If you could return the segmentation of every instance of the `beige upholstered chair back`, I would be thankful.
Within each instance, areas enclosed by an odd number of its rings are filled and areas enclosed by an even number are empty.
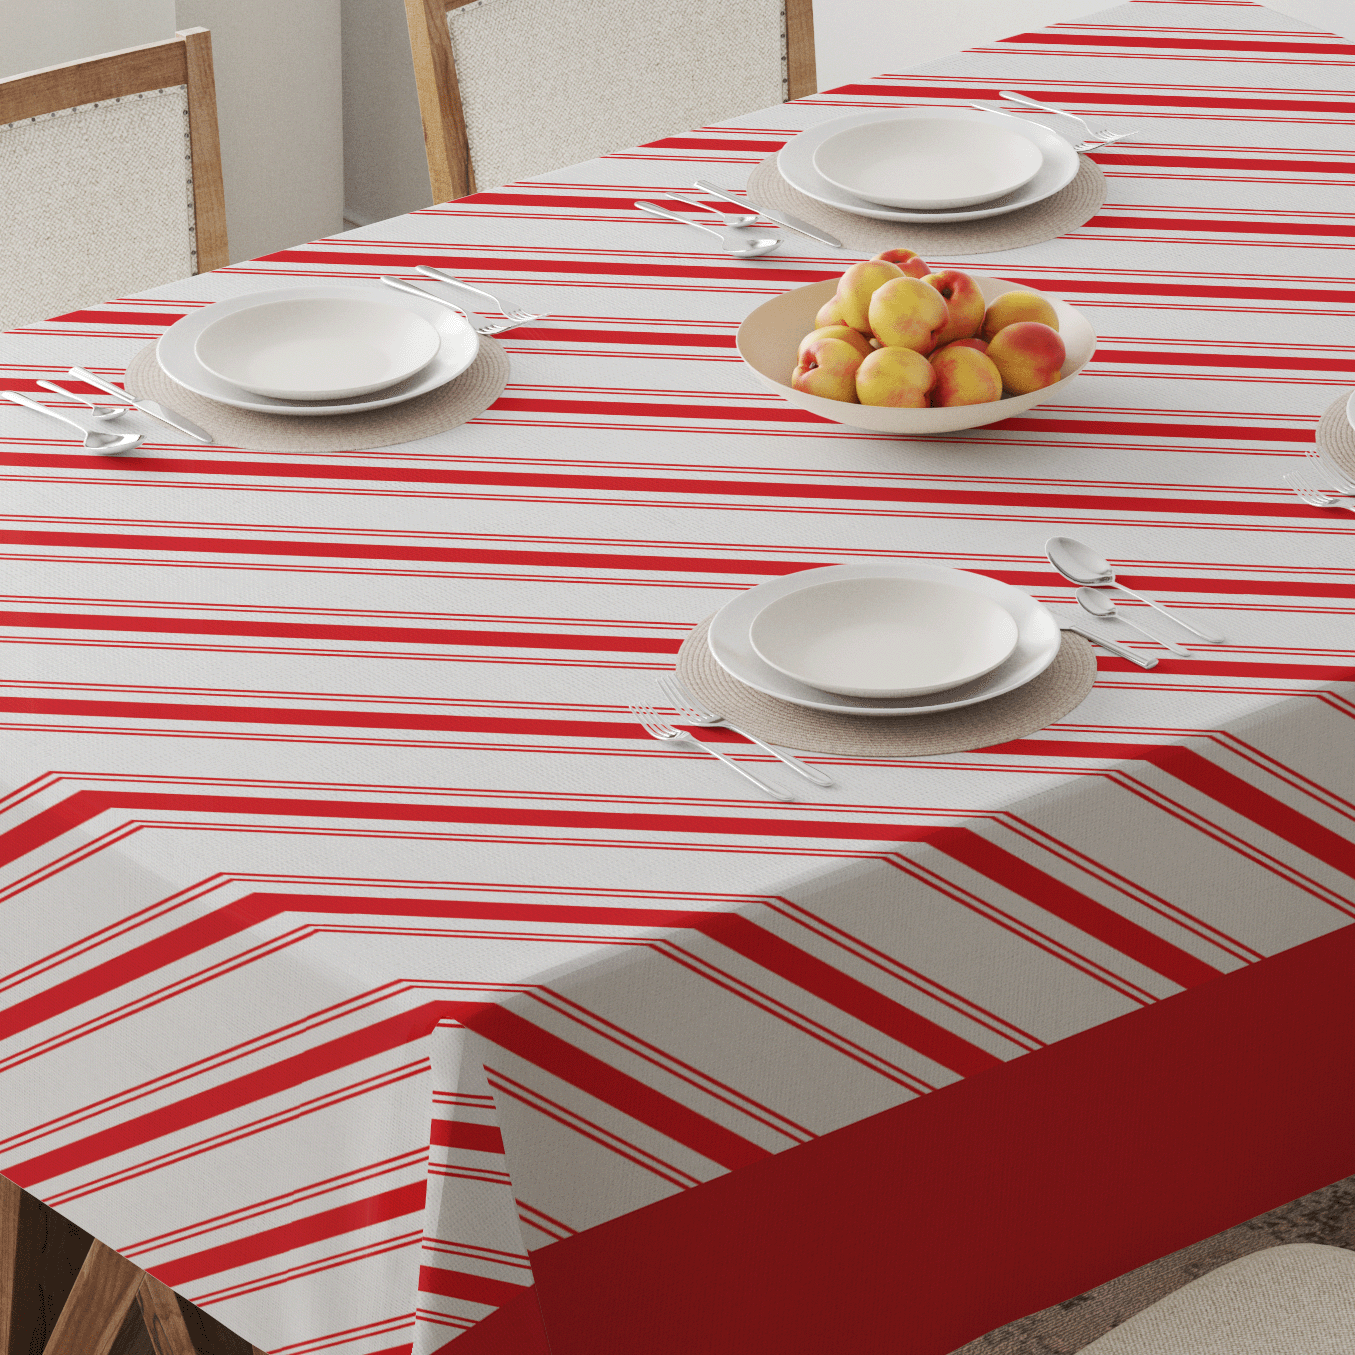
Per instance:
[[[4,187],[0,218],[0,330],[27,324],[218,267],[228,262],[210,34],[202,27],[181,32],[172,40],[0,80],[0,182]]]
[[[560,0],[405,0],[434,200],[447,200],[752,111],[815,91],[811,0]]]

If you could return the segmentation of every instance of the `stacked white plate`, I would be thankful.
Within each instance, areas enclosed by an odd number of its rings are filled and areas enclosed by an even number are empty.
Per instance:
[[[794,136],[778,154],[777,167],[788,184],[816,200],[858,215],[901,222],[961,222],[1005,214],[1044,200],[1070,183],[1078,172],[1079,156],[1068,141],[1041,124],[979,110],[943,107],[875,110],[834,119]]]
[[[1021,590],[974,573],[924,563],[828,566],[770,580],[743,593],[721,609],[709,626],[708,641],[713,657],[737,681],[777,699],[813,709],[859,716],[890,717],[934,713],[977,704],[1021,687],[1044,671],[1058,654],[1062,635],[1050,611]]]
[[[319,416],[357,412],[397,404],[441,387],[468,368],[478,354],[479,336],[464,317],[440,303],[372,285],[318,283],[306,287],[269,290],[214,303],[174,323],[157,343],[159,365],[175,382],[213,401],[252,411],[293,416]]]

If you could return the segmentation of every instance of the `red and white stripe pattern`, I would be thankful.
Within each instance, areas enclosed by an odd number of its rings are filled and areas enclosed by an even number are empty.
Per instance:
[[[1355,919],[1355,552],[1350,515],[1300,504],[1280,478],[1304,454],[1320,411],[1355,380],[1350,259],[1354,44],[1248,4],[1141,1],[905,74],[892,74],[37,325],[4,339],[3,385],[25,391],[80,364],[119,380],[133,353],[194,307],[310,277],[368,280],[427,262],[508,290],[554,319],[505,335],[513,370],[505,396],[470,425],[401,448],[291,455],[188,446],[155,429],[135,458],[100,459],[17,407],[0,418],[5,595],[0,613],[0,890],[7,948],[0,988],[0,1169],[270,1352],[432,1355],[530,1285],[533,1251],[1343,927]],[[849,259],[795,236],[765,261],[728,261],[633,206],[706,177],[734,186],[796,131],[850,109],[989,101],[1016,87],[1134,136],[1097,156],[1110,185],[1103,211],[1065,238],[1005,255],[931,260],[1024,281],[1085,307],[1102,345],[1063,403],[943,440],[887,439],[825,422],[751,386],[732,345],[738,322],[760,299],[840,271]],[[1069,720],[987,751],[897,763],[822,757],[839,789],[782,806],[753,796],[709,758],[658,748],[629,719],[694,623],[759,580],[826,563],[914,559],[978,570],[1067,607],[1041,543],[1062,528],[1095,544],[1135,584],[1224,629],[1230,643],[1144,671],[1103,655],[1095,691]],[[785,771],[725,731],[703,732],[779,780]]]

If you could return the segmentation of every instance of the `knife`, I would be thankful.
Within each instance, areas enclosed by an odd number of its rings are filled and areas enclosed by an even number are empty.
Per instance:
[[[69,375],[92,385],[120,401],[131,405],[155,419],[205,444],[214,444],[214,438],[189,420],[167,409],[156,401],[136,401],[124,390],[82,368],[74,367],[69,370]]]
[[[730,193],[707,181],[696,180],[695,187],[736,205],[754,209],[757,213],[782,226],[835,248],[844,248],[841,242],[833,236],[786,212],[773,212],[761,207],[750,199],[734,197]]]
[[[1150,669],[1156,666],[1159,661],[1155,658],[1146,658],[1112,641],[1103,638],[1072,623],[1055,618],[1061,630],[1071,632],[1117,656],[1130,661],[1145,669]]]

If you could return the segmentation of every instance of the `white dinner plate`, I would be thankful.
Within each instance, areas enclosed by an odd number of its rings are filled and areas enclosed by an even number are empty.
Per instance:
[[[980,678],[1009,657],[1019,636],[1015,620],[1002,605],[970,588],[947,582],[892,578],[822,581],[764,605],[750,627],[750,644],[765,662],[798,682],[835,694],[874,698],[914,697],[950,690]]]
[[[811,198],[851,213],[883,220],[910,222],[948,222],[974,220],[999,215],[1042,201],[1070,183],[1078,172],[1079,156],[1068,141],[1040,123],[1017,121],[1011,116],[959,108],[916,108],[912,109],[879,109],[834,119],[793,136],[777,155],[777,168],[788,183]],[[848,128],[903,118],[942,118],[989,123],[1012,130],[1034,144],[1043,154],[1043,165],[1025,186],[995,201],[976,206],[945,211],[918,211],[880,205],[850,193],[827,182],[814,166],[813,157],[820,144]]]
[[[1058,655],[1062,635],[1054,616],[1040,603],[1021,590],[979,574],[924,563],[902,562],[823,567],[776,578],[751,588],[726,604],[709,623],[708,642],[713,657],[735,679],[778,700],[833,713],[880,717],[933,713],[976,704],[1019,688],[1045,670]],[[1017,623],[1018,637],[1011,655],[995,669],[972,682],[935,695],[877,699],[833,695],[790,678],[763,661],[752,647],[750,633],[753,622],[765,605],[800,590],[836,579],[888,578],[935,581],[967,587],[1001,605]]]
[[[1347,419],[1352,428],[1355,428],[1355,391],[1352,391],[1346,405],[1346,413]]]
[[[215,312],[194,343],[197,360],[213,375],[252,394],[293,401],[317,402],[369,394],[401,383],[423,369],[439,351],[440,335],[431,323],[405,305],[396,307],[368,298],[337,299],[312,297],[292,300],[268,299],[241,310]]]
[[[159,339],[156,356],[164,372],[176,382],[205,397],[233,407],[288,416],[317,416],[357,412],[393,405],[441,387],[467,369],[478,354],[479,336],[464,318],[446,306],[373,284],[317,283],[309,286],[258,292],[208,305],[176,322]],[[439,353],[421,370],[398,384],[369,395],[314,403],[283,400],[251,393],[210,373],[199,361],[194,350],[198,335],[219,316],[256,306],[262,302],[313,298],[372,301],[413,312],[430,322],[440,335]]]
[[[954,210],[979,205],[1012,194],[1030,182],[1044,165],[1043,150],[1015,128],[975,119],[897,117],[841,130],[816,146],[811,161],[820,175],[836,188],[876,204],[912,210]]]

